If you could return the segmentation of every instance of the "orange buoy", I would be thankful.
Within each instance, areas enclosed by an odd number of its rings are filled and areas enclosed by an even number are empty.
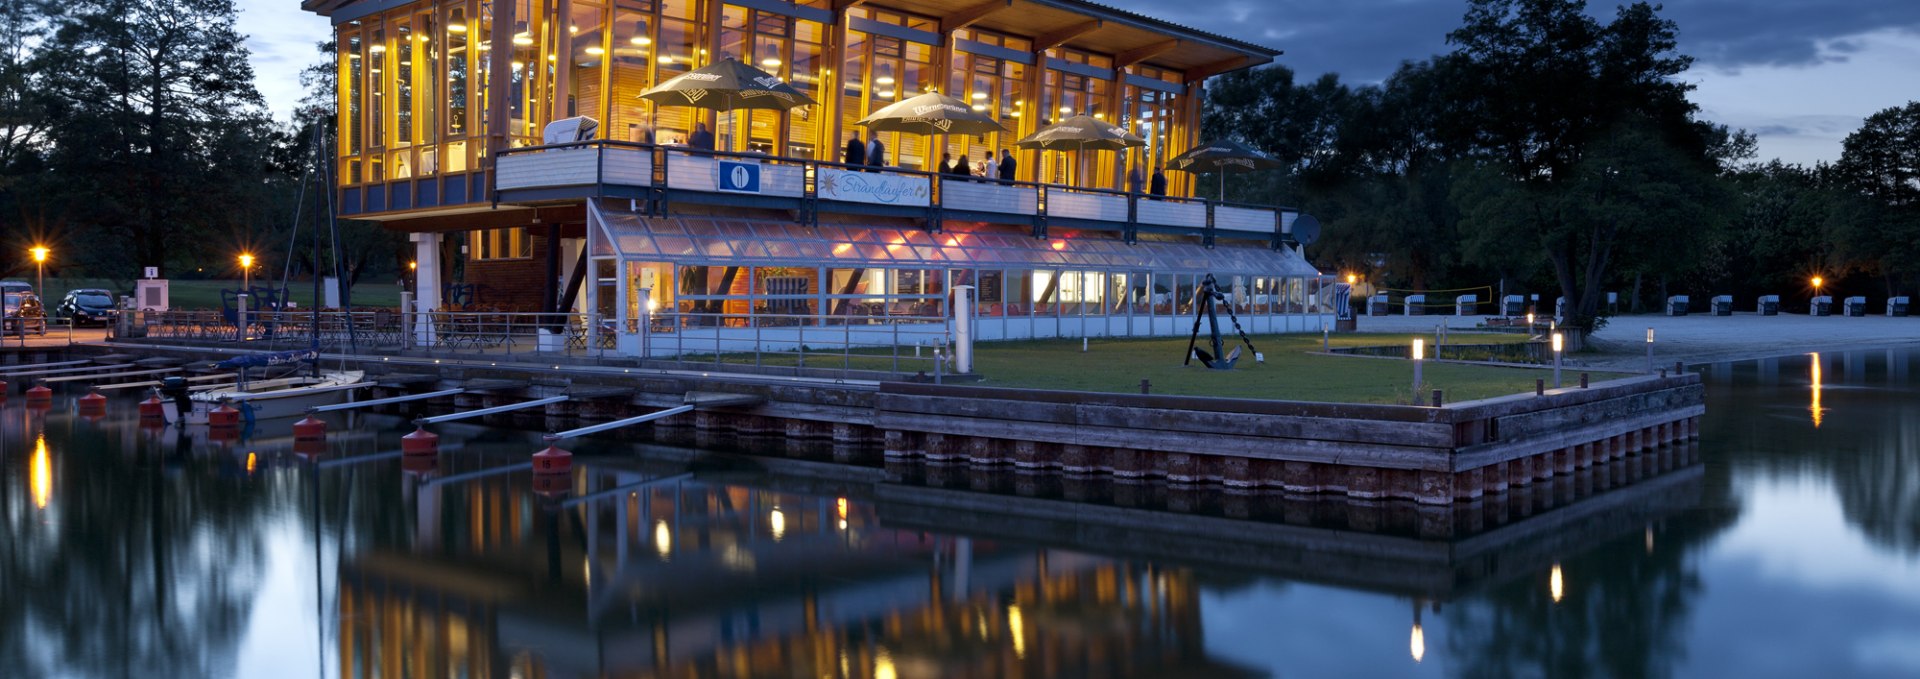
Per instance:
[[[401,447],[403,456],[428,456],[436,454],[439,436],[424,429],[422,425],[416,423],[416,431],[401,437]]]
[[[81,414],[100,414],[104,413],[107,401],[106,397],[94,390],[76,400]]]
[[[28,405],[37,405],[41,404],[50,405],[52,400],[52,390],[44,385],[37,385],[26,390],[26,397]]]
[[[549,438],[548,447],[533,454],[532,459],[535,474],[564,474],[571,470],[572,456],[570,452],[557,447],[557,439]]]
[[[238,440],[239,436],[239,431],[237,427],[229,426],[212,426],[208,432],[208,440],[210,441],[226,443]]]
[[[223,402],[208,413],[208,422],[211,427],[218,428],[232,428],[237,427],[240,419],[240,411]]]
[[[157,394],[150,394],[149,398],[138,403],[138,413],[140,418],[144,419],[158,419],[164,417],[164,404]]]
[[[296,441],[301,440],[322,440],[326,437],[327,423],[315,417],[310,413],[303,419],[293,424],[293,433]]]

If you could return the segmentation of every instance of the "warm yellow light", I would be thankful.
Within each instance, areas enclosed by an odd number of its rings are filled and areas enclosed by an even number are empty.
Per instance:
[[[249,452],[246,461],[246,470],[249,475],[251,475],[255,472],[257,464],[257,456],[255,452]]]
[[[35,246],[29,250],[33,260],[37,263],[44,263],[47,259],[50,251],[46,246]]]
[[[673,58],[666,55],[662,55],[657,58],[657,62],[661,64],[669,64],[673,63]]]
[[[783,538],[786,527],[786,521],[783,513],[780,509],[776,508],[769,512],[769,521],[772,533],[773,539],[777,542]]]
[[[884,647],[876,647],[875,669],[873,675],[875,679],[898,679],[897,671],[888,650]]]
[[[988,98],[988,93],[983,91],[976,91],[971,94],[971,98],[977,100],[984,100]]]
[[[838,255],[844,254],[852,249],[851,243],[842,243],[837,245],[833,249],[833,254]]]
[[[770,68],[776,68],[780,66],[782,62],[777,58],[769,57],[764,59],[763,59],[761,63],[763,67]]]
[[[1350,286],[1357,284],[1358,279],[1356,274],[1349,273],[1346,277],[1347,282]]]
[[[1562,601],[1564,594],[1564,587],[1562,570],[1560,565],[1556,563],[1552,567],[1550,574],[1550,580],[1549,584],[1551,597],[1555,603]]]
[[[375,54],[380,54],[386,52],[386,47],[384,44],[376,43],[369,46],[369,52]]]
[[[249,269],[253,266],[254,258],[250,253],[244,253],[238,256],[239,265],[244,269]]]
[[[630,44],[642,46],[649,45],[651,42],[650,38],[643,36],[635,36],[630,39]]]
[[[589,46],[584,49],[584,51],[587,55],[596,56],[604,54],[604,49],[598,46]]]
[[[1064,241],[1056,240],[1051,243],[1052,249],[1059,251],[1063,250],[1068,246]]]
[[[521,69],[525,66],[524,62],[518,60],[514,60],[510,62],[511,68],[515,70]]]
[[[663,558],[669,557],[672,549],[672,534],[665,520],[656,521],[653,537],[654,545],[658,554]]]
[[[986,110],[987,106],[983,104],[973,104],[971,107],[972,110],[978,112],[982,112]]]
[[[520,46],[531,46],[533,43],[533,39],[528,34],[522,33],[513,37],[513,44]]]
[[[843,520],[847,518],[849,513],[849,507],[848,500],[844,497],[839,497],[836,502],[836,509],[837,517]]]
[[[1071,114],[1073,109],[1069,106],[1063,106],[1059,109],[1061,114]]]
[[[1410,649],[1412,657],[1416,663],[1421,662],[1424,656],[1425,650],[1424,636],[1422,626],[1417,622],[1412,625],[1410,644]]]
[[[43,434],[36,439],[35,447],[30,465],[30,491],[36,509],[44,509],[49,505],[52,488],[52,475],[49,455]]]
[[[464,33],[468,31],[466,24],[462,23],[453,23],[448,26],[449,32],[458,33]]]
[[[891,85],[895,83],[894,77],[882,75],[876,78],[874,82],[878,85]]]
[[[1824,415],[1824,409],[1822,405],[1822,392],[1823,384],[1821,355],[1815,351],[1811,356],[1811,395],[1810,410],[1813,424],[1817,430],[1821,426]]]
[[[646,309],[650,312],[656,311],[658,306],[657,302],[655,300],[649,299],[646,304]]]
[[[1424,355],[1425,342],[1424,338],[1414,338],[1412,346],[1412,356],[1413,360],[1424,360]]]
[[[1529,329],[1534,324],[1535,320],[1535,314],[1531,313],[1526,314],[1526,319]]]
[[[1008,632],[1013,644],[1017,658],[1024,658],[1024,627],[1022,614],[1018,605],[1009,605],[1007,614]]]
[[[408,266],[409,270],[417,270],[418,265],[417,261],[409,261]]]
[[[1563,333],[1556,332],[1551,335],[1552,350],[1556,353],[1559,353],[1563,351]]]
[[[1823,285],[1824,281],[1823,277],[1816,276],[1811,279],[1812,285],[1817,289]]]

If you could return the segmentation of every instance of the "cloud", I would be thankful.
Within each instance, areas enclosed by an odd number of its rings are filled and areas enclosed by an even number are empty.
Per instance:
[[[1279,61],[1308,76],[1337,71],[1348,81],[1371,82],[1383,79],[1403,61],[1421,59],[1448,50],[1444,35],[1458,26],[1467,4],[1462,0],[1227,0],[1219,11],[1195,12],[1191,0],[1105,0],[1106,4],[1287,51]],[[1673,0],[1663,3],[1662,15],[1678,23],[1681,52],[1695,56],[1700,65],[1726,70],[1755,66],[1815,65],[1847,58],[1859,46],[1849,39],[1870,32],[1895,28],[1920,35],[1920,2],[1902,0]],[[1589,3],[1589,10],[1604,21],[1611,18],[1617,3],[1601,0]]]

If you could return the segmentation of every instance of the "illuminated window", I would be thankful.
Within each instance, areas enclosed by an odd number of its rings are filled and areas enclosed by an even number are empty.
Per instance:
[[[471,259],[477,261],[524,259],[532,257],[531,238],[527,236],[524,226],[508,228],[471,231],[468,254]]]

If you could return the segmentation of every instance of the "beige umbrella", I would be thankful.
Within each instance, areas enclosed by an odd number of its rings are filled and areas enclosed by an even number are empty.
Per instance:
[[[1007,131],[1003,125],[987,114],[976,111],[959,99],[935,92],[927,92],[881,108],[856,123],[874,132],[888,131],[918,133],[929,136],[940,134],[984,135],[989,133]]]
[[[676,76],[642,93],[638,97],[663,105],[677,105],[731,112],[741,108],[754,109],[782,110],[816,104],[813,99],[773,75],[738,60],[729,55],[704,67]]]
[[[1122,128],[1085,114],[1069,117],[1040,129],[1014,144],[1022,148],[1063,151],[1070,149],[1076,151],[1076,164],[1086,150],[1118,150],[1144,146],[1148,143],[1142,138]]]

